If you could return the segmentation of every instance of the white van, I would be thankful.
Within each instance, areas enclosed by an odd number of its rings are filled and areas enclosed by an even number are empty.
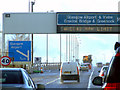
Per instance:
[[[78,62],[63,62],[61,66],[60,75],[60,79],[62,83],[64,80],[78,80],[76,81],[80,82],[80,74],[79,67],[77,63]]]

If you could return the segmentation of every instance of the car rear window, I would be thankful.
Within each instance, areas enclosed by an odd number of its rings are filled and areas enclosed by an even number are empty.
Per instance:
[[[74,71],[72,70],[77,71],[77,63],[63,63],[62,68],[62,72],[67,71]]]
[[[80,65],[83,66],[85,65]]]
[[[114,58],[112,64],[110,66],[110,70],[109,75],[107,79],[107,82],[110,83],[120,83],[120,55],[118,58],[118,56]]]
[[[107,71],[108,67],[104,67],[103,70]]]
[[[86,64],[82,64],[84,65],[80,65],[83,66],[89,66]]]
[[[13,70],[14,71],[8,70],[2,70],[4,71],[0,71],[0,84],[24,84],[23,79],[23,77],[21,71],[17,71]]]

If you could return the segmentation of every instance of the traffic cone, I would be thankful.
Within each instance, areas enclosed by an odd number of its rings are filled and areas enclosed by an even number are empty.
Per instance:
[[[43,73],[43,68],[41,66],[41,72],[39,73]]]

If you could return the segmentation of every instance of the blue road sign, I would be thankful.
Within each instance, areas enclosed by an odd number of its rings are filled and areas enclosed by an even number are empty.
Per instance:
[[[27,62],[31,61],[31,41],[9,41],[9,57],[14,57],[14,61],[27,61]]]
[[[89,13],[73,13],[75,12],[69,13],[59,13],[58,11],[57,16],[57,25],[120,25],[120,13],[91,13],[93,12]]]

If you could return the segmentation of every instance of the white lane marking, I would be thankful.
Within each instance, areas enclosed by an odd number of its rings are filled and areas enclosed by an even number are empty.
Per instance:
[[[54,80],[46,83],[45,85],[47,85],[56,81],[60,79],[61,78],[58,78]]]
[[[92,76],[94,71],[94,67],[93,70],[89,78],[88,89],[89,90],[91,83]]]

